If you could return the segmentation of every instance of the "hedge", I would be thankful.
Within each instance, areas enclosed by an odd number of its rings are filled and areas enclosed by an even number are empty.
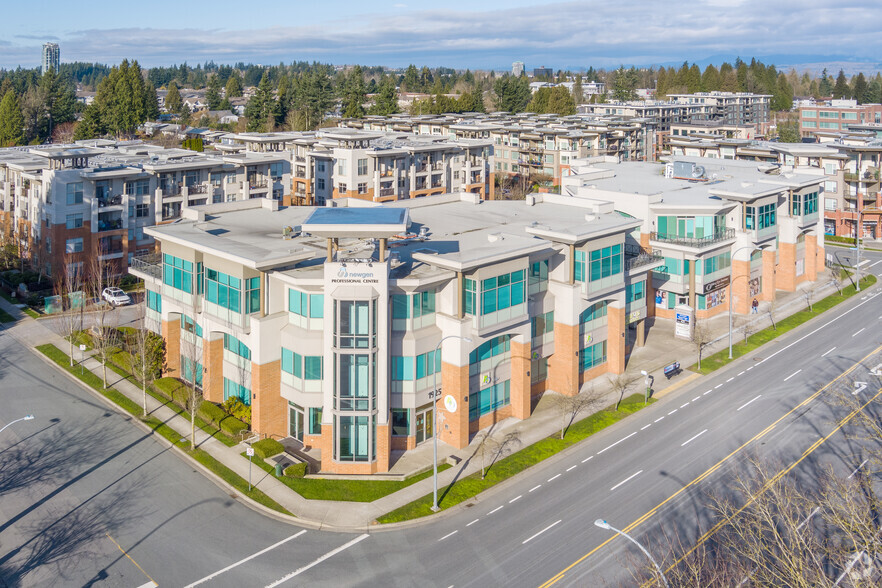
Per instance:
[[[271,456],[284,452],[284,447],[278,440],[267,438],[254,443],[252,446],[256,455],[262,459],[266,459]]]
[[[231,416],[227,416],[218,424],[223,432],[231,436],[235,436],[249,429],[249,425]]]
[[[190,391],[187,385],[175,378],[171,377],[164,377],[158,379],[153,382],[153,387],[156,392],[185,409],[189,401]]]
[[[299,478],[303,478],[308,472],[308,465],[305,461],[300,463],[294,464],[288,467],[284,471],[284,475],[288,477]]]
[[[200,404],[197,410],[197,415],[201,417],[203,420],[211,422],[217,425],[226,417],[228,416],[219,406],[211,402],[203,400]]]

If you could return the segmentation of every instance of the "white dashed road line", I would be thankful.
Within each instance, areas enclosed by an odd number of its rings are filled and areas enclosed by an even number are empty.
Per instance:
[[[822,353],[821,357],[825,357],[826,356],[830,353],[836,349],[835,345],[834,347],[829,350],[823,354]],[[881,316],[880,318],[882,318]]]
[[[623,438],[607,447],[600,451],[598,451],[598,455],[601,454],[611,448],[615,446],[636,434],[636,432],[632,432],[632,433]]]
[[[458,532],[458,530],[456,530],[442,537],[438,540],[439,542],[445,540],[445,539],[450,537]]]
[[[783,380],[786,381],[787,381],[802,371],[800,368],[799,370],[798,370]]]
[[[723,386],[723,384],[722,383],[717,385],[713,388],[716,389],[717,389]]]
[[[369,537],[369,534],[363,534],[318,558],[309,564],[300,568],[278,580],[266,586],[266,588],[273,588],[308,570],[317,565]]]
[[[547,531],[561,522],[563,521],[559,520],[558,520],[535,534],[522,542],[522,544],[525,544],[543,533]]]
[[[668,413],[668,417],[669,416],[677,412],[678,409],[674,409]]]
[[[689,405],[689,402],[686,402],[686,403],[680,406],[680,409],[684,408]]]
[[[577,466],[578,465],[574,465],[564,470],[567,472],[568,472],[576,468]]]
[[[867,462],[869,460],[864,460],[847,478],[847,479],[851,479]]]
[[[503,508],[503,505],[501,505],[487,513],[489,515],[494,513],[498,511]]]
[[[641,470],[636,473],[630,476],[621,482],[617,484],[610,489],[610,491],[613,491],[624,484],[629,481],[644,471],[642,470]]]
[[[522,495],[518,495],[518,496],[514,498],[509,501],[509,504],[511,504],[518,500],[522,497]]]
[[[753,402],[761,397],[761,395],[757,395],[757,396],[741,406],[736,410],[739,411],[741,410]]]
[[[700,396],[696,396],[696,397],[692,399],[692,402],[694,402],[698,400],[699,398],[700,400]]]
[[[559,473],[547,480],[547,482],[550,482],[561,476],[562,474]]]
[[[682,447],[699,437],[705,433],[709,429],[706,429],[695,435],[681,444],[681,448]]]
[[[854,337],[856,336],[865,330],[865,328],[863,328],[853,334],[852,337]]]
[[[707,391],[702,394],[702,395],[706,395],[712,392],[712,390],[707,390]]]
[[[466,527],[468,527],[478,522],[479,520],[480,519],[476,519],[466,525]]]
[[[641,431],[646,429],[646,428],[650,427],[652,423],[646,425],[640,428]]]
[[[582,463],[585,463],[594,457],[593,455],[586,458],[587,459],[582,460]]]
[[[660,417],[653,422],[657,423],[665,418],[663,415],[662,417]]]
[[[739,376],[743,375],[744,374],[746,370],[745,371],[739,372],[736,377]]]
[[[730,378],[726,380],[726,383],[728,383],[734,380],[734,377],[730,377]]]
[[[541,484],[538,485],[530,489],[529,492],[531,493],[536,490],[540,488],[541,486]]]

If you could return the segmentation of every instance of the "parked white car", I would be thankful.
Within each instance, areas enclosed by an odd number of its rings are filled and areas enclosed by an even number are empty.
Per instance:
[[[107,287],[102,292],[102,298],[114,306],[126,305],[131,304],[131,298],[122,289],[115,287]]]

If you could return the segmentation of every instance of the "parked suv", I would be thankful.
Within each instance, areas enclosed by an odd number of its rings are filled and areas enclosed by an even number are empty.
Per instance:
[[[102,298],[114,306],[117,306],[131,304],[131,298],[122,289],[115,287],[107,287],[102,292]]]

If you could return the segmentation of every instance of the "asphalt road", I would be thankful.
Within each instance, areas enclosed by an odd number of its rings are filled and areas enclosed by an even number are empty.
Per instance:
[[[752,453],[789,464],[834,427],[838,410],[822,401],[832,388],[852,390],[854,378],[869,385],[857,394],[868,399],[882,384],[871,372],[882,356],[866,357],[882,344],[882,301],[875,288],[787,334],[756,353],[675,393],[563,454],[550,459],[440,520],[407,529],[356,535],[305,530],[269,519],[243,506],[144,433],[46,365],[5,333],[0,334],[0,397],[3,423],[33,411],[38,419],[13,425],[0,436],[0,575],[9,586],[174,586],[197,585],[212,586],[539,586],[555,577],[554,586],[591,586],[629,584],[629,568],[645,564],[638,551],[592,523],[600,517],[621,529],[644,517],[631,534],[660,550],[662,533],[695,538],[708,523],[706,492],[725,490],[731,474]],[[861,462],[859,450],[836,434],[790,472],[811,481],[826,463],[849,472]],[[805,405],[799,405],[862,360],[861,364]],[[863,267],[882,273],[879,256]]]

